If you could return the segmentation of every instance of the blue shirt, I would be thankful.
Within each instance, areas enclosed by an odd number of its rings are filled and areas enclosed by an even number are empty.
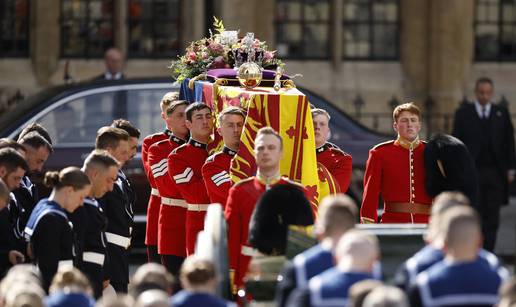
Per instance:
[[[212,307],[217,307],[236,306],[234,304],[221,299],[213,295],[205,293],[194,293],[186,290],[182,290],[176,294],[172,298],[172,306],[177,307],[195,307],[199,306]]]

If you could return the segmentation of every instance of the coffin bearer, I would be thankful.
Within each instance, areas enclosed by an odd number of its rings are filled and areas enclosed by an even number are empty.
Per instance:
[[[224,146],[223,150],[209,157],[204,165],[202,169],[203,176],[206,187],[211,203],[219,203],[224,207],[227,199],[229,190],[232,185],[232,181],[229,173],[232,159],[237,153],[240,142],[240,138],[245,120],[245,112],[240,108],[232,106],[223,110],[218,117],[219,125],[218,132],[222,137],[224,142]]]
[[[148,160],[150,171],[150,175],[154,182],[160,197],[161,204],[159,204],[156,220],[157,234],[157,251],[160,256],[160,261],[169,271],[174,277],[178,277],[180,267],[186,255],[186,236],[185,232],[186,222],[186,203],[176,185],[169,172],[168,157],[173,150],[184,144],[189,132],[185,123],[185,110],[188,105],[186,101],[180,100],[175,100],[168,107],[166,111],[168,124],[171,130],[169,138],[158,142],[154,144],[149,148],[148,155]]]
[[[376,145],[369,153],[364,179],[364,187],[363,200],[360,214],[362,223],[377,223],[377,210],[380,193],[384,201],[384,211],[380,223],[428,223],[432,199],[426,192],[425,185],[424,151],[425,143],[419,139],[419,132],[421,128],[421,111],[414,103],[406,103],[396,107],[393,112],[393,128],[398,134],[397,139]]]
[[[148,152],[150,147],[157,142],[168,139],[171,135],[170,121],[171,117],[168,116],[167,109],[173,101],[178,100],[178,92],[167,92],[160,101],[161,117],[165,123],[165,127],[164,131],[152,134],[144,138],[142,144],[142,150],[141,154],[143,167],[151,188],[151,191],[147,208],[147,218],[145,243],[147,246],[147,256],[149,262],[161,262],[160,258],[158,254],[157,246],[158,236],[158,223],[159,211],[161,200],[156,184],[152,175],[150,167],[148,163]]]
[[[352,169],[352,157],[333,144],[328,142],[328,140],[330,133],[329,122],[331,117],[325,109],[312,109],[312,116],[315,135],[317,162],[323,164],[326,168],[337,180],[340,187],[340,192],[344,194],[347,190],[351,181]]]

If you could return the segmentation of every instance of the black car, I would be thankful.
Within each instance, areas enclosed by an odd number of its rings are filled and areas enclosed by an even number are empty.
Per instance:
[[[54,144],[54,151],[45,165],[46,170],[57,170],[70,165],[80,166],[87,155],[94,147],[96,133],[100,126],[108,125],[116,118],[126,118],[141,130],[143,137],[164,129],[164,124],[160,117],[159,101],[166,92],[180,90],[170,78],[146,78],[84,83],[51,87],[21,102],[14,108],[0,117],[0,137],[15,138],[24,126],[31,122],[38,122],[48,129]],[[369,149],[376,144],[385,140],[388,136],[377,134],[360,125],[332,104],[323,98],[303,89],[299,89],[308,96],[310,103],[329,112],[332,117],[330,125],[332,132],[330,141],[352,155],[355,172],[350,192],[358,200],[361,196],[362,176]],[[124,170],[134,186],[138,196],[135,219],[137,224],[133,246],[139,251],[143,251],[143,239],[145,234],[146,208],[150,190],[141,163],[140,154],[124,166]]]

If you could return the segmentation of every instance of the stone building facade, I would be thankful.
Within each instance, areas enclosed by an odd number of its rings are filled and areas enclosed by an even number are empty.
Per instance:
[[[510,104],[516,101],[516,48],[513,56],[511,42],[516,45],[516,30],[507,28],[516,18],[516,3],[503,0],[353,0],[179,0],[159,1],[112,0],[108,1],[86,0],[8,1],[17,15],[16,5],[23,2],[27,11],[27,51],[12,55],[7,52],[0,53],[0,91],[7,97],[11,93],[32,94],[46,87],[62,83],[66,65],[70,75],[76,80],[87,80],[101,73],[104,68],[101,53],[74,53],[74,45],[91,43],[80,41],[92,37],[82,33],[75,42],[63,33],[73,33],[73,18],[84,18],[85,9],[92,25],[108,23],[109,42],[103,41],[104,46],[115,45],[127,54],[125,72],[128,77],[169,76],[167,67],[174,55],[167,56],[165,52],[158,56],[149,47],[145,54],[141,33],[151,33],[154,41],[144,38],[162,51],[167,45],[159,45],[159,32],[172,26],[176,34],[165,39],[177,41],[174,46],[180,53],[189,42],[207,34],[211,16],[216,15],[222,19],[227,29],[240,29],[240,33],[255,32],[257,37],[268,42],[286,62],[287,73],[304,75],[295,83],[326,98],[367,126],[383,132],[390,132],[392,128],[389,116],[393,98],[395,102],[413,101],[432,114],[432,127],[433,131],[449,129],[450,123],[443,120],[443,116],[450,116],[464,96],[471,99],[475,79],[483,75],[494,79],[498,101],[502,94]],[[154,15],[144,21],[154,27],[150,32],[139,26],[144,20],[145,3],[153,5]],[[108,20],[94,20],[93,10],[105,12],[109,8]],[[175,23],[166,23],[169,13]],[[494,51],[485,46],[497,45]],[[77,28],[87,32],[90,27]]]

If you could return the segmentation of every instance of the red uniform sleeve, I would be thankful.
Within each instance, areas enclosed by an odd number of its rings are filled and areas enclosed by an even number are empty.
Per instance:
[[[152,146],[151,142],[150,137],[147,137],[143,140],[142,145],[142,149],[141,153],[142,163],[145,173],[148,179],[151,177],[150,168],[148,164],[148,151],[151,144]]]
[[[176,153],[172,153],[168,158],[168,165],[169,173],[176,186],[187,203],[193,204],[202,203],[198,200],[205,200],[209,199],[206,190],[202,176],[202,174],[196,174],[192,168],[182,156]]]
[[[232,183],[228,170],[223,169],[217,165],[214,161],[207,161],[202,168],[202,172],[203,178],[209,198],[212,203],[220,203],[224,209],[228,193],[231,187]]]
[[[381,162],[378,151],[373,149],[369,152],[369,156],[366,167],[364,178],[364,188],[362,205],[360,210],[361,222],[364,223],[376,223],[377,219],[377,210],[381,188],[382,174]]]
[[[332,175],[336,178],[340,186],[341,192],[344,193],[348,190],[350,184],[352,173],[352,156],[348,154],[344,154],[339,156],[332,170],[331,171]]]
[[[242,225],[241,214],[239,210],[239,201],[242,198],[238,196],[238,188],[234,187],[229,189],[229,194],[225,209],[225,216],[228,226],[228,237],[229,259],[229,265],[231,270],[235,271],[239,266],[239,262],[241,251],[241,246],[247,242],[243,242],[242,233]]]

